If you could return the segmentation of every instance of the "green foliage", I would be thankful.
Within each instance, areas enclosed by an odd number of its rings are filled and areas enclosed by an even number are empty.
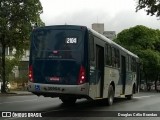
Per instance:
[[[27,46],[28,48],[28,42],[30,33],[33,27],[36,23],[42,25],[43,23],[40,18],[40,14],[42,13],[42,7],[40,2],[38,1],[40,0],[0,0],[0,30],[1,28],[0,35],[0,42],[2,45],[5,44],[7,46],[15,47],[18,53],[19,51],[23,52],[23,51]]]
[[[160,31],[158,30],[151,29],[144,26],[138,25],[129,29],[126,29],[121,32],[117,35],[117,39],[115,39],[115,43],[116,42],[132,52],[136,54],[140,57],[143,67],[143,71],[145,75],[145,79],[154,80],[156,79],[157,75],[159,75],[160,73],[160,55],[159,51],[160,47],[159,42],[160,44]]]
[[[156,80],[157,75],[159,75],[160,67],[160,53],[158,51],[150,50],[152,49],[148,49],[146,50],[139,50],[139,55],[141,58],[143,62],[143,71],[145,75],[145,78],[149,80],[153,80],[152,81]]]
[[[152,15],[150,16],[157,15],[155,16],[160,17],[160,1],[158,0],[138,0],[138,4],[136,8],[136,12],[137,11],[141,9],[145,9],[147,13],[147,15]]]
[[[132,28],[128,29],[126,29],[124,30],[117,35],[117,39],[115,41],[119,43],[120,44],[124,43],[123,44],[123,46],[130,50],[131,52],[132,50],[133,49],[139,49],[137,50],[142,49],[142,50],[149,49],[154,49],[155,46],[154,45],[159,41],[159,37],[157,31],[153,29],[151,29],[141,25],[138,25]],[[131,46],[128,46],[129,45]]]
[[[39,0],[0,0],[0,44],[2,48],[2,66],[1,71],[2,69],[2,75],[3,83],[5,83],[5,59],[5,49],[6,47],[15,48],[16,50],[16,57],[18,57],[22,55],[24,51],[24,50],[29,48],[29,39],[30,33],[35,25],[37,26],[44,25],[40,18],[40,14],[43,12],[41,4]],[[5,88],[3,85],[2,90],[4,92],[5,92]]]
[[[28,62],[20,62],[19,67],[19,77],[22,81],[20,82],[26,83],[28,80]]]
[[[18,60],[15,58],[12,59],[6,58],[6,69],[5,70],[6,74],[6,78],[8,82],[9,80],[9,75],[13,73],[12,70],[13,72],[14,67],[18,65],[19,64],[19,60]]]

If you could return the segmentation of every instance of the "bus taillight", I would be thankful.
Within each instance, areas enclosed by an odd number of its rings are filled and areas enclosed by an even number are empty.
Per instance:
[[[81,65],[79,75],[78,84],[82,84],[85,83],[86,79],[86,77],[85,68],[82,66]]]
[[[33,69],[32,65],[30,66],[29,67],[29,81],[32,82],[33,82]]]

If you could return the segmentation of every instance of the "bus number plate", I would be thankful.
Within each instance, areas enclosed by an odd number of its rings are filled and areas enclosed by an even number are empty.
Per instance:
[[[77,42],[77,38],[66,38],[66,43],[69,44],[76,44]]]
[[[48,90],[51,91],[59,91],[62,90],[58,87],[48,87]]]

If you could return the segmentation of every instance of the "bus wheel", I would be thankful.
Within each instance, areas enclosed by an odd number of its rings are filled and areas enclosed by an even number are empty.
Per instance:
[[[64,97],[60,98],[62,102],[66,105],[70,105],[75,104],[75,103],[77,99],[75,98],[69,97],[65,98],[67,97]]]
[[[133,98],[133,94],[129,95],[126,95],[126,97],[129,101],[130,100]]]
[[[107,105],[111,106],[113,104],[114,96],[114,92],[113,87],[114,86],[110,85],[108,91],[108,92]]]

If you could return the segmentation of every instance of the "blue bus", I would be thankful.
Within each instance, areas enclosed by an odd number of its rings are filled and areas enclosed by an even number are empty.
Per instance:
[[[47,97],[59,97],[64,104],[70,104],[75,103],[77,99],[84,98],[93,100],[100,99],[105,99],[108,105],[112,105],[115,97],[125,97],[131,99],[134,93],[138,92],[139,76],[139,60],[138,56],[132,53],[127,50],[104,36],[89,28],[85,26],[65,25],[58,25],[54,26],[47,26],[41,27],[34,29],[31,35],[30,55],[29,62],[29,75],[28,90],[39,97],[41,95]]]

